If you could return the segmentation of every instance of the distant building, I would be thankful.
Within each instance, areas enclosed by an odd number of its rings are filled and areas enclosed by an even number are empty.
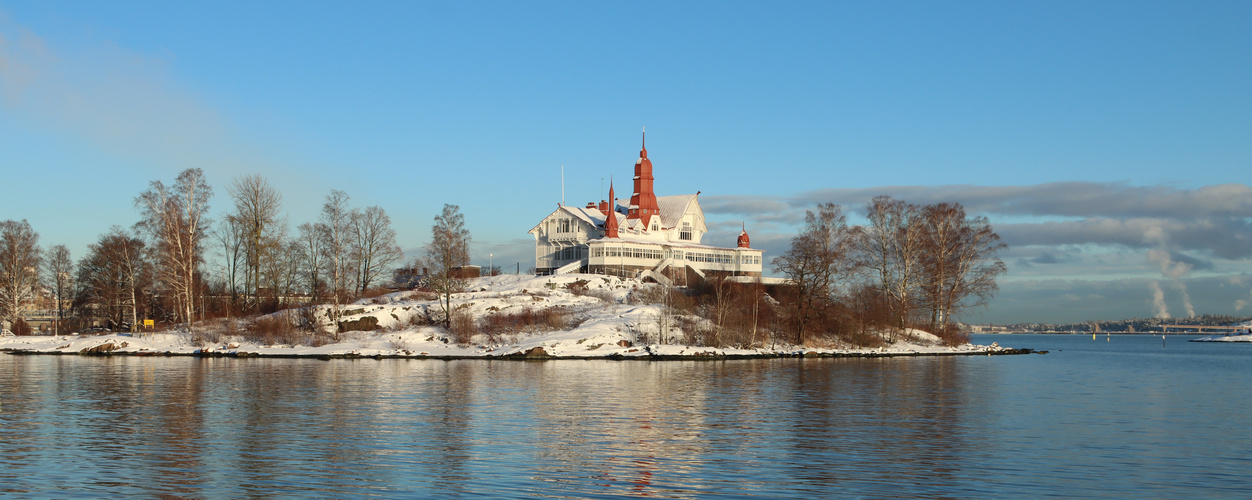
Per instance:
[[[736,248],[723,248],[700,244],[708,230],[698,199],[700,193],[657,197],[653,190],[653,167],[647,155],[646,141],[635,164],[633,182],[634,190],[629,200],[618,200],[611,182],[608,199],[578,207],[561,205],[528,232],[536,238],[536,271],[540,274],[583,272],[630,277],[650,277],[659,281],[687,278],[685,274],[761,277],[763,251],[751,248],[746,228],[740,233]]]

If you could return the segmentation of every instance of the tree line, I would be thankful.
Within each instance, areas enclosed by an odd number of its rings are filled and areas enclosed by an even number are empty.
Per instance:
[[[387,212],[379,206],[352,207],[347,192],[331,190],[317,219],[291,228],[282,210],[282,194],[260,174],[235,178],[226,189],[232,209],[215,222],[208,217],[213,192],[201,168],[181,171],[172,184],[154,181],[133,200],[140,219],[131,227],[114,226],[87,247],[87,254],[75,263],[64,244],[41,249],[38,235],[27,221],[0,221],[0,319],[23,329],[20,312],[37,298],[41,288],[51,292],[58,319],[72,316],[104,318],[111,328],[137,329],[144,318],[192,326],[196,320],[233,314],[244,315],[269,312],[292,305],[330,303],[340,306],[376,290],[404,258]],[[454,267],[468,262],[468,231],[463,231],[464,250],[447,256]],[[448,205],[442,217],[464,223],[456,206]]]
[[[1007,248],[985,217],[968,215],[959,203],[943,203],[921,206],[881,195],[866,204],[867,225],[850,227],[840,206],[832,203],[819,204],[817,212],[807,211],[803,231],[792,240],[789,250],[771,261],[774,269],[788,277],[793,285],[783,290],[784,315],[795,343],[803,345],[820,336],[833,336],[862,343],[879,332],[888,332],[888,342],[907,328],[925,329],[953,342],[964,341],[953,320],[963,310],[984,305],[999,290],[995,279],[1007,270],[997,253]]]

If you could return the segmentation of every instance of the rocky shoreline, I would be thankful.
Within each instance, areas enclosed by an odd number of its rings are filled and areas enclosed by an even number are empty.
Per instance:
[[[57,351],[14,349],[0,349],[8,355],[95,356],[180,357],[226,358],[317,359],[321,360],[344,359],[370,359],[459,360],[501,360],[526,361],[545,360],[692,361],[737,360],[743,359],[826,358],[872,358],[1021,355],[1049,353],[1026,348],[992,348],[985,350],[938,352],[861,351],[845,352],[799,351],[745,354],[741,353],[723,353],[711,350],[687,354],[661,354],[642,351],[638,354],[625,354],[617,353],[599,356],[554,356],[539,348],[497,355],[453,355],[358,353],[265,353],[250,351],[204,351],[186,352],[141,350],[137,351],[126,351],[98,348],[112,344],[103,345],[77,351]]]

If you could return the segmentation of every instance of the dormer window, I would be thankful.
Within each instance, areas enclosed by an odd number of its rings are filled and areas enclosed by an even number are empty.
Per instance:
[[[679,236],[681,240],[692,240],[692,231],[690,222],[684,221],[681,228]]]

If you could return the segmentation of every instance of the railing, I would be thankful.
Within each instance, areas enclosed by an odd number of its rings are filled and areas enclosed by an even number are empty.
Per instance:
[[[582,268],[583,264],[583,260],[577,260],[575,261],[560,267],[555,270],[553,274],[562,274],[573,273],[578,271]]]

